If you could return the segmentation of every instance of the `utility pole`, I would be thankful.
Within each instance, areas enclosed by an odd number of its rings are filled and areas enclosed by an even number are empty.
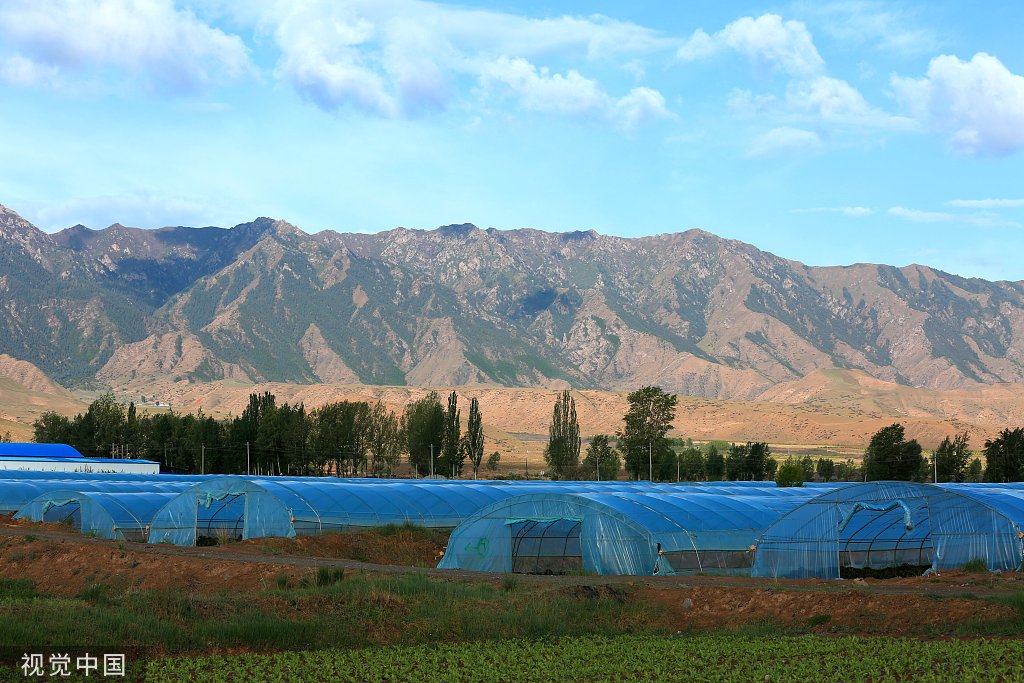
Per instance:
[[[938,484],[937,469],[937,452],[933,449],[933,466],[934,470],[933,479],[933,484]]]
[[[205,444],[202,444],[201,451],[201,474],[205,474]]]
[[[600,452],[601,451],[597,450],[596,455],[596,460],[597,464],[596,471],[596,480],[600,483]]]
[[[653,462],[652,447],[652,443],[653,442],[649,441],[649,480],[653,483]]]
[[[250,444],[247,440],[246,444],[247,464],[247,475],[251,475],[250,462]]]
[[[430,475],[432,479],[434,475],[434,444],[431,443],[430,446],[431,457],[430,464]]]

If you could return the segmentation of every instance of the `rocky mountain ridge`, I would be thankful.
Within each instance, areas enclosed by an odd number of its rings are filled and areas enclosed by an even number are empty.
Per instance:
[[[699,230],[637,238],[620,238],[596,233],[482,229],[466,223],[427,231],[400,228],[375,234],[305,233],[286,222],[263,218],[230,229],[171,227],[148,231],[116,225],[98,231],[77,226],[48,236],[6,208],[0,210],[0,353],[30,361],[63,384],[139,387],[156,382],[221,380],[432,386],[472,384],[619,389],[654,383],[673,391],[704,397],[752,399],[821,368],[857,369],[879,379],[914,387],[952,389],[1024,380],[1024,284],[963,278],[922,266],[811,267]]]

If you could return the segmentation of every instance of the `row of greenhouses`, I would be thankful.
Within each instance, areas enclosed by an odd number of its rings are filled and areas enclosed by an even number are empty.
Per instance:
[[[496,572],[539,573],[587,572],[606,575],[660,575],[716,573],[771,577],[839,578],[843,568],[948,570],[979,560],[992,570],[1020,570],[1024,559],[1024,484],[921,484],[905,482],[840,483],[778,489],[772,482],[700,483],[399,480],[223,476],[113,475],[3,472],[0,482],[0,511],[36,521],[66,522],[90,534],[107,538],[190,545],[211,537],[220,541],[261,537],[315,535],[395,523],[454,529],[440,567]]]

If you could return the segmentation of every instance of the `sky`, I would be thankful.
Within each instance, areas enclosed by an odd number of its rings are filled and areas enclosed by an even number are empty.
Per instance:
[[[408,0],[6,0],[0,3],[0,202],[49,232],[71,226],[235,225],[261,215],[284,219],[311,233],[324,229],[359,232],[471,222],[481,227],[586,230],[629,237],[699,228],[813,265],[922,263],[965,276],[1024,281],[1024,40],[1024,3],[856,0],[779,2],[622,2],[562,0],[445,3]]]

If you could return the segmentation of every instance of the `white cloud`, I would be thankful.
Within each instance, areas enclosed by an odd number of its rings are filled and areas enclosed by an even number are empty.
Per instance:
[[[850,217],[861,217],[871,215],[874,213],[873,209],[867,207],[857,206],[842,206],[840,207],[818,207],[795,209],[791,210],[791,213],[804,214],[819,214],[823,213],[838,214],[844,215]]]
[[[6,57],[0,57],[0,82],[18,86],[28,86],[43,85],[54,86],[59,82],[60,78],[59,70],[55,67],[37,63],[20,55],[10,55]]]
[[[765,115],[776,109],[778,102],[776,97],[771,94],[753,94],[750,90],[740,89],[734,89],[730,94],[727,101],[727,106],[733,115],[742,118],[753,118]]]
[[[539,70],[527,60],[520,58],[512,59],[502,57],[483,68],[480,79],[487,86],[503,85],[520,96],[524,107],[531,110],[575,114],[591,112],[606,107],[608,98],[596,81],[584,77],[574,70],[570,70],[565,74],[551,74],[545,67]]]
[[[748,153],[749,157],[777,156],[782,154],[805,153],[818,151],[824,143],[817,132],[789,127],[779,127],[768,131],[755,139]]]
[[[628,56],[618,68],[640,73],[635,56],[671,48],[671,42],[653,30],[601,16],[535,19],[514,14],[410,0],[335,2],[331,0],[311,0],[300,4],[283,0],[260,3],[226,2],[237,22],[259,26],[260,32],[271,36],[282,54],[274,74],[324,110],[332,111],[351,106],[382,117],[411,116],[448,107],[465,79],[492,85],[499,84],[520,94],[523,108],[572,114],[612,108],[616,101],[609,100],[601,85],[572,67],[559,73],[533,65],[568,58],[596,63]],[[657,117],[657,105],[648,95],[655,91],[635,89],[620,100],[624,127]]]
[[[901,206],[889,208],[888,214],[913,222],[922,223],[936,223],[959,222],[982,227],[1012,227],[1017,228],[1022,227],[1019,223],[1007,220],[990,212],[982,212],[971,214],[959,214],[912,209]]]
[[[278,26],[276,37],[282,48],[282,55],[275,72],[275,76],[289,81],[298,92],[325,110],[332,110],[349,103],[366,111],[388,117],[397,114],[397,106],[385,86],[384,79],[373,69],[366,66],[357,47],[372,34],[373,28],[363,22],[349,25],[328,22],[320,24],[302,23],[297,30],[289,20]]]
[[[920,54],[938,50],[941,41],[935,31],[922,24],[916,12],[904,6],[872,0],[844,0],[837,2],[822,2],[815,0],[808,2],[801,2],[796,5],[797,11],[832,38],[856,45],[871,45],[888,52],[900,54]]]
[[[116,222],[132,227],[156,228],[171,225],[208,225],[211,219],[221,217],[212,215],[213,210],[205,204],[184,198],[160,196],[147,191],[136,191],[115,196],[103,195],[74,198],[58,204],[47,204],[31,214],[33,223],[48,231],[59,230],[80,223],[95,229],[104,228]]]
[[[1024,207],[1024,199],[1001,199],[987,198],[985,199],[972,199],[974,200],[962,199],[951,200],[945,203],[951,207],[961,208],[973,208],[984,209],[1007,208],[1019,208]]]
[[[575,70],[570,70],[564,75],[550,72],[544,68],[538,69],[525,59],[503,57],[485,66],[481,73],[481,83],[488,88],[503,87],[517,95],[525,109],[575,115],[591,114],[605,117],[625,129],[632,129],[643,123],[672,116],[665,106],[665,99],[658,91],[644,87],[633,88],[628,94],[618,99],[609,96],[596,81],[584,77]]]
[[[199,91],[214,82],[238,77],[249,72],[251,67],[247,49],[240,38],[203,23],[191,11],[176,9],[170,0],[7,0],[0,8],[0,49],[8,50],[7,62],[22,60],[19,72],[21,84],[52,84],[56,71],[84,72],[111,68],[135,78],[156,89],[178,94]]]
[[[855,118],[861,118],[871,110],[860,92],[843,80],[825,76],[821,76],[808,81],[793,82],[787,90],[787,100],[790,105],[805,110],[812,111],[828,120],[841,120]]]
[[[674,118],[673,114],[667,109],[665,99],[659,91],[646,87],[636,87],[615,102],[610,112],[611,118],[621,127],[628,130],[635,129],[643,124],[661,119]]]
[[[889,214],[909,221],[923,223],[948,222],[956,220],[956,216],[951,213],[927,211],[907,208],[902,206],[897,206],[888,209]]]
[[[707,58],[726,49],[734,50],[744,55],[758,66],[796,76],[810,76],[821,72],[824,68],[824,61],[819,54],[805,25],[799,21],[784,21],[779,15],[765,14],[756,18],[748,16],[737,19],[712,36],[699,28],[677,51],[677,57],[684,61],[693,61]]]
[[[875,127],[906,130],[913,128],[915,122],[904,117],[893,116],[868,104],[862,94],[846,81],[826,76],[819,76],[810,80],[794,81],[789,84],[786,95],[787,104],[795,111],[813,115],[818,119],[826,122],[864,127]]]
[[[1007,155],[1024,147],[1024,78],[1009,71],[996,57],[979,52],[968,63],[949,54],[931,60],[926,77],[918,79],[893,76],[892,86],[902,106],[925,127],[944,136],[957,152],[970,155]]]

